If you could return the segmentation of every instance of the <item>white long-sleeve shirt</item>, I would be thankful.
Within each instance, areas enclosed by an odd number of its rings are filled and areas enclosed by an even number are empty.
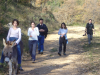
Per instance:
[[[33,31],[31,27],[28,29],[28,32],[29,40],[38,40],[39,32],[39,31],[38,27],[35,27]],[[31,34],[32,37],[30,37]]]
[[[21,30],[22,29],[18,28],[16,30],[11,27],[9,30],[7,37],[7,40],[8,42],[10,37],[15,37],[19,39],[17,40],[16,41],[17,45],[21,40]]]

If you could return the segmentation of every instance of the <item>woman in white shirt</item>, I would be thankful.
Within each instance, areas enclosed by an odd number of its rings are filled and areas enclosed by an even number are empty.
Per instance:
[[[39,32],[38,28],[36,27],[35,26],[35,22],[32,21],[31,24],[31,26],[28,30],[29,42],[29,50],[32,60],[32,62],[34,62],[36,57],[36,49],[38,40]]]
[[[16,19],[15,18],[12,22],[13,27],[10,28],[7,36],[7,41],[12,41],[16,40],[15,46],[16,45],[17,45],[18,59],[19,70],[23,71],[23,70],[21,66],[21,52],[19,43],[21,40],[21,29],[17,27],[19,25],[19,21]],[[4,56],[2,51],[1,62],[2,63],[4,63]]]
[[[63,51],[63,55],[66,55],[65,51],[66,53],[66,47],[67,37],[66,33],[67,35],[68,30],[65,23],[63,23],[62,22],[61,27],[59,30],[58,35],[60,35],[59,42],[59,50],[58,55],[62,56],[61,55],[62,49],[62,44],[64,46]]]

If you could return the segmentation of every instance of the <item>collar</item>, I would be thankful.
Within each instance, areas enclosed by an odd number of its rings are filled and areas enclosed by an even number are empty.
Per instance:
[[[43,24],[39,24],[42,25],[43,27]]]

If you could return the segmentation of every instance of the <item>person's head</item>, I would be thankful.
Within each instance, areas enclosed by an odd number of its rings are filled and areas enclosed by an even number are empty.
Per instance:
[[[92,23],[92,19],[89,19],[89,23]]]
[[[19,21],[16,19],[15,18],[12,22],[12,24],[15,28],[16,27],[19,25]]]
[[[39,20],[40,24],[43,24],[43,19],[41,17]]]
[[[35,22],[33,20],[31,23],[31,27],[34,28],[35,28]]]
[[[62,30],[63,28],[66,29],[67,29],[66,24],[63,22],[61,25]]]

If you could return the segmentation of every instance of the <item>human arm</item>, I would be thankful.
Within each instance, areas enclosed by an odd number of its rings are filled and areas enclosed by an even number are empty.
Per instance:
[[[21,40],[21,29],[19,27],[19,34],[18,32],[19,36],[18,40],[16,40],[16,44],[20,44],[19,43]]]
[[[41,32],[48,32],[48,29],[46,25],[44,23],[43,28],[43,29],[38,30]]]
[[[87,32],[88,24],[89,23],[86,24],[85,33]]]
[[[10,37],[11,31],[11,27],[8,32],[7,39],[8,42]]]
[[[28,36],[31,37],[33,37],[29,34],[32,33],[30,31],[30,27],[28,30]]]
[[[93,28],[93,33],[95,34],[94,24],[93,26],[92,30]]]
[[[37,26],[36,29],[36,35],[39,36],[39,30]]]

